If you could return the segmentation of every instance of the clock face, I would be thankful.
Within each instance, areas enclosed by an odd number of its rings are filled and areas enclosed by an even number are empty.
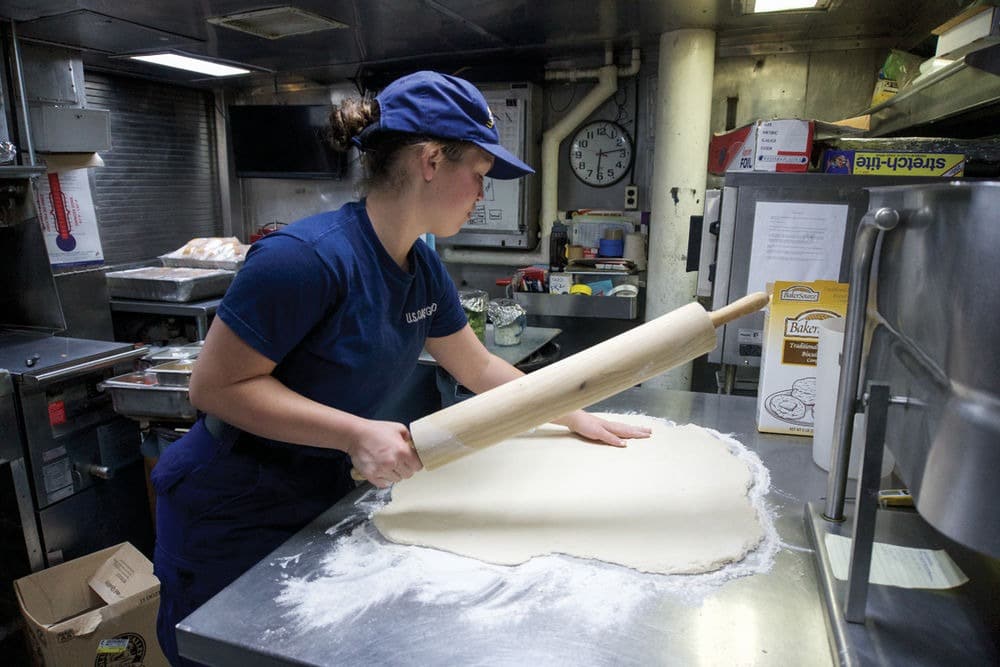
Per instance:
[[[628,172],[633,160],[633,147],[631,139],[623,127],[611,121],[595,121],[581,127],[574,136],[569,149],[569,160],[572,171],[580,180],[589,185],[599,187],[609,186],[622,180]]]

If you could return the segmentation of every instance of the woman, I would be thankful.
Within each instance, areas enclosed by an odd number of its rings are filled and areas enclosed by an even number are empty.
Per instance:
[[[158,635],[169,660],[179,664],[173,627],[182,619],[352,489],[351,466],[380,488],[411,476],[422,467],[403,424],[371,419],[383,398],[413,370],[422,348],[426,348],[444,369],[472,391],[482,392],[523,374],[487,351],[468,325],[453,284],[439,258],[418,237],[426,232],[445,237],[457,233],[483,195],[483,178],[513,179],[533,171],[501,146],[487,102],[475,87],[459,78],[422,71],[392,82],[376,99],[349,100],[331,112],[330,140],[339,150],[360,146],[368,173],[367,198],[300,221],[257,241],[220,306],[191,379],[190,399],[206,416],[164,453],[151,475],[158,495],[155,570],[162,583]],[[582,437],[621,447],[625,438],[648,436],[648,432],[577,411],[558,420]]]

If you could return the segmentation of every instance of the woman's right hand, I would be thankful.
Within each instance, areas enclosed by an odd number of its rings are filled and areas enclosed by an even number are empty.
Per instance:
[[[408,429],[403,424],[386,421],[364,420],[352,439],[347,449],[355,469],[370,482],[378,488],[385,488],[396,482],[410,477],[423,466],[412,444]]]

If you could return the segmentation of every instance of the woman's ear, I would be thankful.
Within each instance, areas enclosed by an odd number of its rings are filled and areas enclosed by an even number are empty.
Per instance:
[[[420,155],[420,164],[421,174],[425,182],[430,182],[440,167],[445,158],[440,146],[430,142],[423,145]]]

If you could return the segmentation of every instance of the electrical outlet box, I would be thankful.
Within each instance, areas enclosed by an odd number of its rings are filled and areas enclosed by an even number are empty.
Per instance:
[[[73,107],[40,106],[30,108],[30,119],[35,150],[41,152],[95,152],[111,150],[110,132],[110,112],[106,110],[85,109]]]
[[[624,210],[638,210],[638,186],[632,185],[625,186]]]

